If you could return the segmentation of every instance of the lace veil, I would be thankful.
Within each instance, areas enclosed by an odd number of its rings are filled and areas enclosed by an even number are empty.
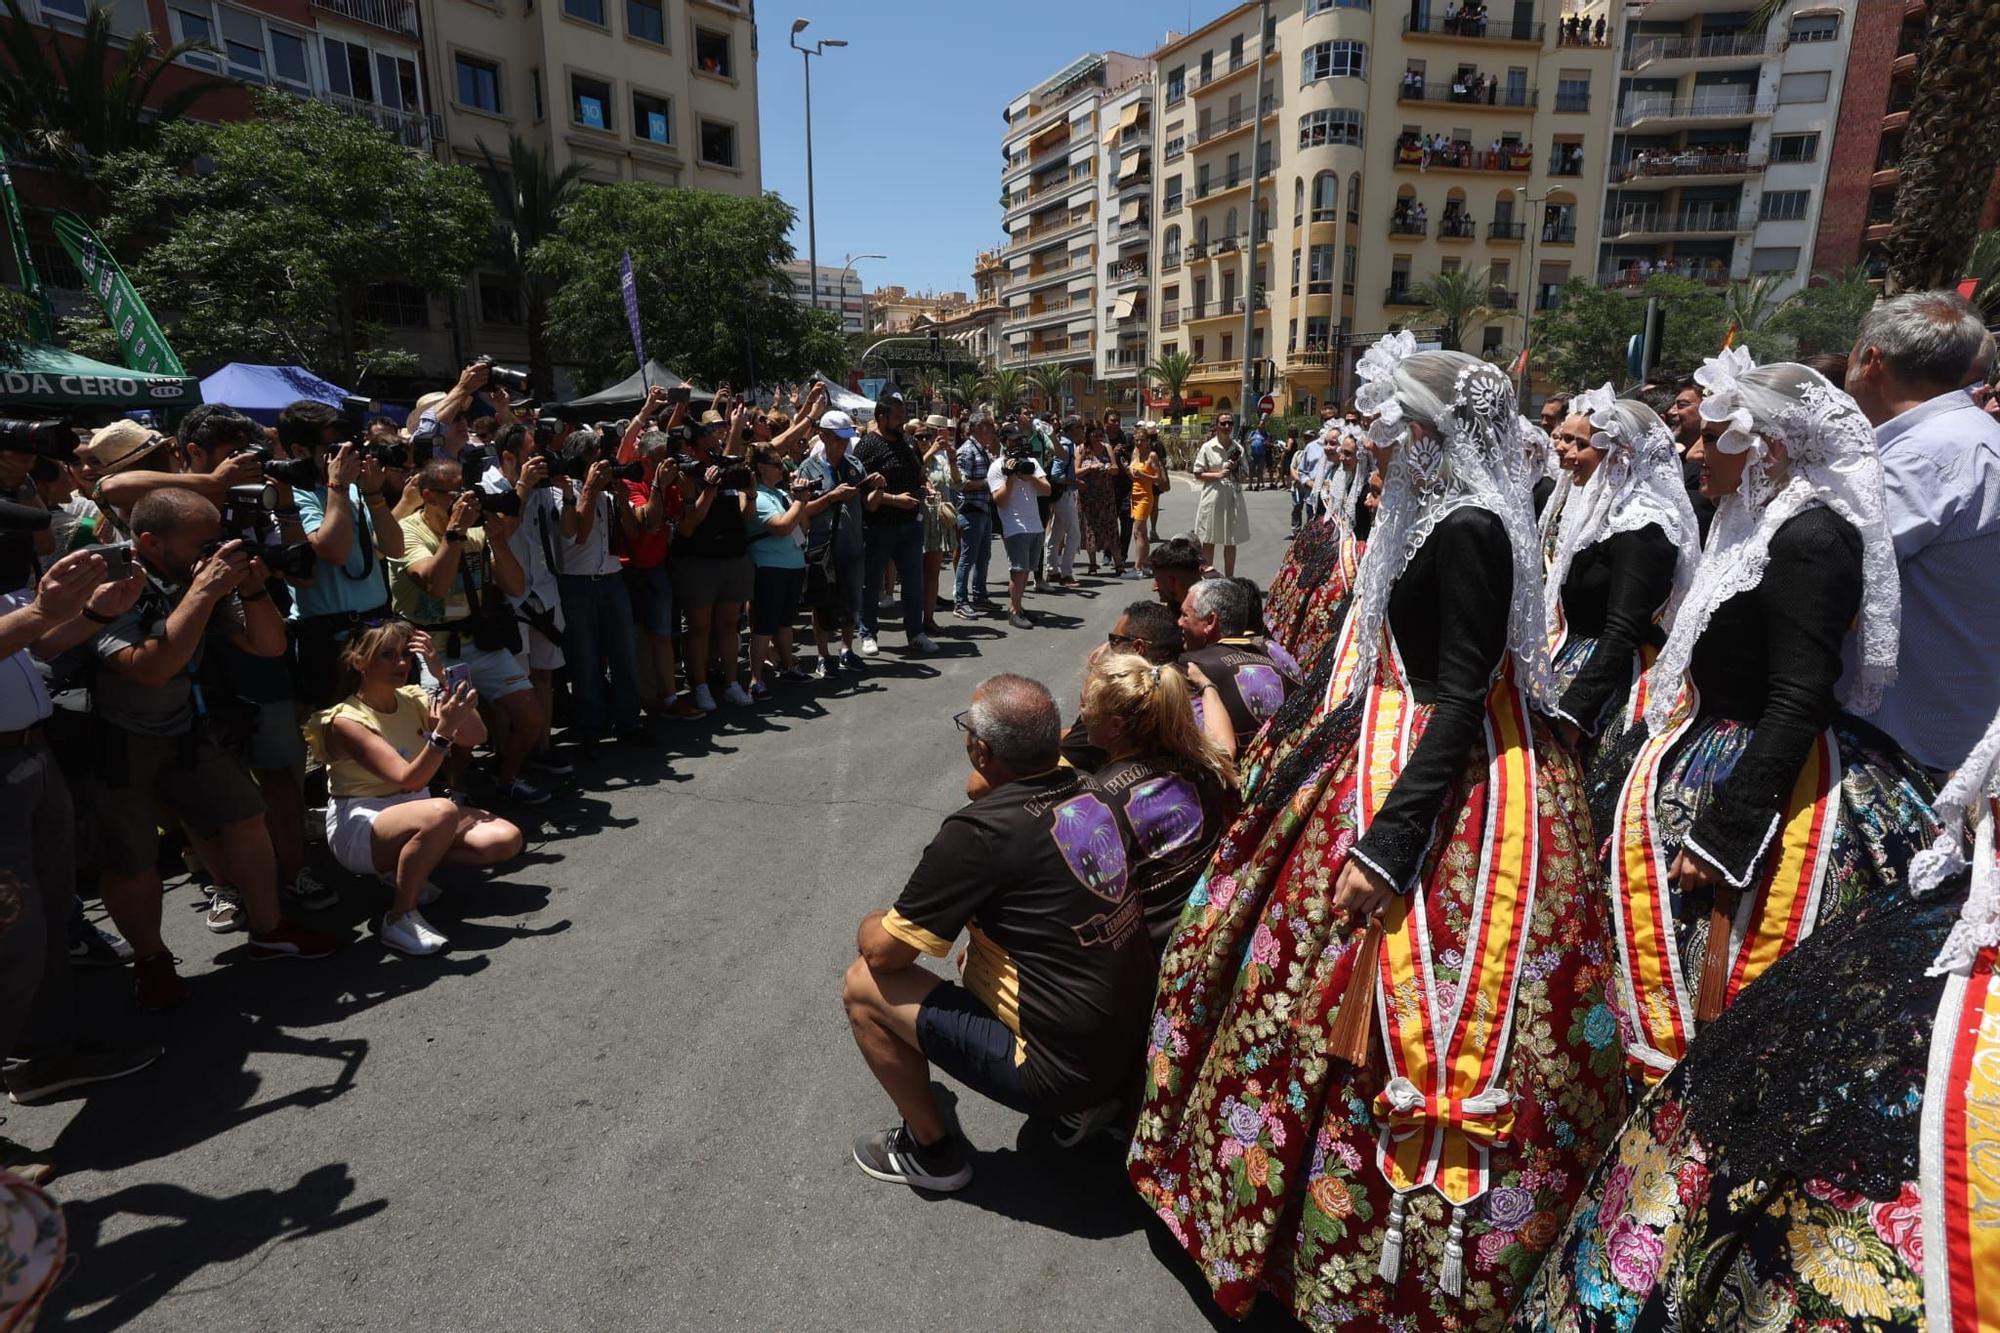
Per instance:
[[[1617,534],[1657,524],[1679,553],[1663,623],[1670,627],[1677,609],[1691,586],[1699,559],[1700,530],[1683,482],[1674,437],[1656,413],[1641,401],[1617,398],[1610,384],[1578,394],[1570,403],[1571,414],[1587,416],[1592,427],[1591,445],[1605,453],[1589,480],[1567,499],[1546,583],[1551,633],[1563,583],[1576,554]]]
[[[1485,508],[1503,522],[1512,550],[1514,571],[1507,640],[1529,697],[1544,709],[1552,707],[1554,694],[1545,633],[1541,550],[1529,493],[1527,456],[1521,440],[1513,387],[1502,370],[1467,354],[1445,351],[1417,352],[1414,337],[1405,331],[1379,341],[1361,358],[1357,407],[1376,419],[1369,436],[1379,446],[1392,447],[1374,527],[1359,570],[1355,611],[1359,654],[1352,689],[1358,694],[1373,682],[1382,625],[1393,585],[1440,521],[1461,507]]]
[[[1741,348],[1708,360],[1694,378],[1708,392],[1700,409],[1704,420],[1729,424],[1714,447],[1725,454],[1752,453],[1737,492],[1719,501],[1700,565],[1654,667],[1646,717],[1655,734],[1665,725],[1694,646],[1719,605],[1759,584],[1768,565],[1770,540],[1786,521],[1813,505],[1825,505],[1856,528],[1863,540],[1863,584],[1857,678],[1844,684],[1842,703],[1855,714],[1872,712],[1895,674],[1900,616],[1900,585],[1895,555],[1886,524],[1882,472],[1872,427],[1852,399],[1806,365],[1784,362],[1756,368]],[[1783,471],[1774,467],[1771,443],[1781,442],[1790,464]]]
[[[1913,892],[1926,895],[1966,868],[1965,833],[1971,831],[1974,851],[1970,889],[1958,919],[1930,968],[1929,975],[1967,971],[1981,948],[2000,943],[2000,861],[1996,861],[1993,800],[2000,797],[2000,716],[1996,718],[1942,790],[1933,808],[1945,827],[1935,843],[1913,859],[1910,871]]]

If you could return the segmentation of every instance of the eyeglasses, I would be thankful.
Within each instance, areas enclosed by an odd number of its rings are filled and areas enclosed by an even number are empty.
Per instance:
[[[1141,646],[1148,645],[1148,641],[1139,637],[1112,632],[1107,634],[1106,644],[1114,649],[1131,650],[1137,651]]]
[[[977,738],[977,734],[969,721],[970,709],[954,714],[952,720],[955,727],[969,736]]]

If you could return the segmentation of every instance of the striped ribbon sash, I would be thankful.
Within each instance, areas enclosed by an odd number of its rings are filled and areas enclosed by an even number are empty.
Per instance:
[[[1393,900],[1385,915],[1376,991],[1390,1076],[1373,1107],[1381,1126],[1376,1163],[1394,1192],[1380,1269],[1383,1279],[1394,1284],[1399,1273],[1409,1194],[1429,1186],[1454,1207],[1439,1287],[1450,1295],[1462,1294],[1463,1232],[1468,1206],[1488,1188],[1490,1149],[1507,1142],[1513,1127],[1512,1095],[1502,1086],[1519,976],[1537,876],[1539,841],[1535,788],[1536,768],[1528,703],[1508,664],[1488,695],[1484,733],[1489,761],[1480,861],[1468,922],[1460,989],[1438,986],[1423,884]],[[1357,793],[1357,837],[1378,812],[1409,755],[1412,706],[1393,646],[1386,646],[1362,723],[1364,753]]]
[[[1626,1053],[1631,1074],[1649,1084],[1663,1077],[1683,1056],[1695,1030],[1694,999],[1697,988],[1683,972],[1671,905],[1667,851],[1657,818],[1659,782],[1667,756],[1692,725],[1696,702],[1693,686],[1684,684],[1666,728],[1645,744],[1621,792],[1610,835],[1609,887],[1622,965],[1619,971],[1620,1002],[1631,1027]],[[1727,994],[1728,1002],[1811,932],[1829,867],[1841,770],[1837,743],[1830,729],[1813,742],[1777,825],[1777,842],[1755,891],[1740,897],[1732,927]]]

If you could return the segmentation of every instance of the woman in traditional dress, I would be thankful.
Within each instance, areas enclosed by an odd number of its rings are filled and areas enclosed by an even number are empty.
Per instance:
[[[1663,642],[1676,605],[1690,585],[1699,559],[1700,533],[1685,489],[1673,436],[1652,409],[1637,400],[1617,399],[1610,384],[1575,395],[1569,416],[1555,438],[1575,487],[1548,576],[1551,653],[1559,694],[1558,729],[1588,766],[1602,740],[1620,735],[1633,719],[1632,688]]]
[[[1586,884],[1596,870],[1574,763],[1533,712],[1551,692],[1536,536],[1525,485],[1512,387],[1499,369],[1459,352],[1416,353],[1407,333],[1372,346],[1361,367],[1386,482],[1335,674],[1308,737],[1262,783],[1223,841],[1165,956],[1129,1170],[1139,1191],[1201,1268],[1224,1311],[1240,1315],[1269,1288],[1315,1329],[1461,1329],[1496,1326],[1539,1261],[1622,1113],[1616,1034],[1603,998],[1610,975],[1608,926]],[[1359,1027],[1359,1050],[1335,1039],[1336,1019]]]
[[[1316,513],[1293,542],[1266,599],[1266,614],[1273,636],[1290,650],[1304,675],[1310,673],[1324,647],[1338,634],[1355,578],[1366,533],[1358,520],[1372,519],[1372,513],[1361,505],[1370,474],[1369,457],[1361,445],[1366,433],[1344,422],[1331,425],[1323,440],[1328,462],[1317,484]]]
[[[1995,977],[2000,931],[2000,861],[1996,861],[1994,821],[2000,794],[2000,718],[1996,720],[1936,803],[1947,832],[1907,868],[1914,896],[1877,896],[1815,933],[1775,965],[1693,1043],[1686,1058],[1637,1106],[1515,1315],[1516,1328],[1566,1333],[1708,1328],[1774,1330],[1904,1329],[1948,1333],[2000,1326],[2000,1233],[1994,1226],[2000,1177],[2000,988]]]
[[[1077,449],[1075,464],[1078,484],[1083,546],[1088,574],[1097,575],[1099,555],[1103,556],[1109,574],[1114,576],[1122,571],[1118,557],[1118,521],[1117,498],[1114,493],[1118,465],[1106,441],[1101,427],[1094,423],[1085,427],[1082,442]]]
[[[1632,1073],[1654,1081],[1681,1058],[1698,1022],[1712,1021],[1738,992],[1819,925],[1865,896],[1897,889],[1908,859],[1934,835],[1930,782],[1887,738],[1850,715],[1871,711],[1895,669],[1900,591],[1873,431],[1853,400],[1803,364],[1749,365],[1747,356],[1724,354],[1696,374],[1708,394],[1700,410],[1710,429],[1689,451],[1717,511],[1700,566],[1658,658],[1642,683],[1645,722],[1603,749],[1588,779],[1596,825],[1607,845],[1607,887],[1620,929],[1619,1008]],[[1843,649],[1858,615],[1857,669],[1843,677]]]
[[[1199,447],[1192,462],[1193,476],[1201,486],[1194,529],[1205,565],[1221,568],[1226,575],[1234,575],[1237,547],[1248,540],[1252,532],[1242,484],[1245,467],[1243,445],[1233,437],[1233,416],[1224,412],[1218,419],[1215,433]]]

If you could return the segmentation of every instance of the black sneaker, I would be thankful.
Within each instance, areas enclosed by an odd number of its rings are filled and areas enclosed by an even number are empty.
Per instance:
[[[952,1192],[963,1188],[972,1178],[971,1161],[954,1135],[927,1149],[919,1146],[904,1125],[900,1124],[856,1138],[852,1157],[863,1172],[876,1179],[936,1192]]]
[[[60,1054],[17,1060],[6,1068],[4,1078],[12,1102],[29,1106],[49,1101],[72,1089],[128,1076],[146,1068],[162,1055],[161,1046],[145,1042],[116,1047],[81,1041],[69,1051]]]
[[[121,967],[132,960],[134,953],[132,946],[121,938],[94,925],[85,923],[80,934],[73,935],[69,950],[72,967]]]
[[[528,762],[530,766],[545,774],[559,778],[574,777],[574,766],[558,752],[552,750],[531,758]]]

